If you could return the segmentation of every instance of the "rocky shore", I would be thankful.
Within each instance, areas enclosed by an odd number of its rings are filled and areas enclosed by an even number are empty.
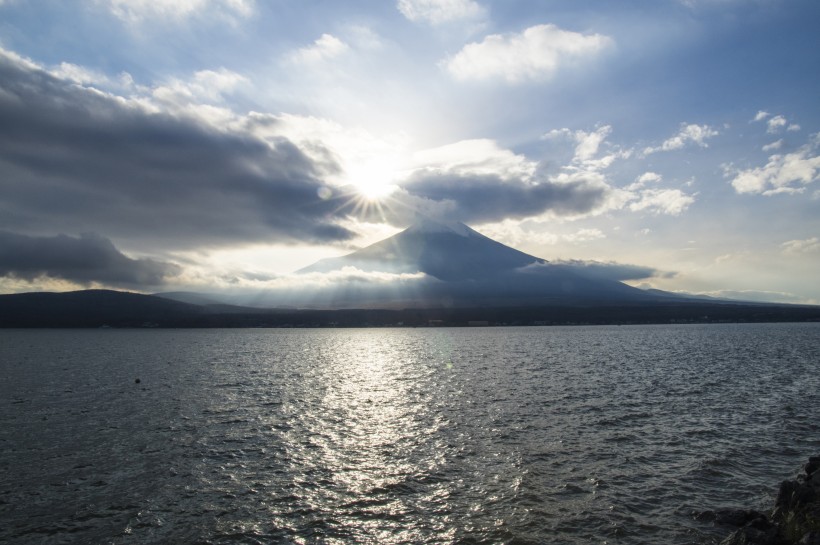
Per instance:
[[[705,512],[700,516],[711,518],[717,523],[738,528],[722,541],[720,545],[820,545],[820,456],[812,456],[804,466],[803,471],[796,479],[782,482],[773,508],[769,513],[763,513],[755,510],[729,509]]]

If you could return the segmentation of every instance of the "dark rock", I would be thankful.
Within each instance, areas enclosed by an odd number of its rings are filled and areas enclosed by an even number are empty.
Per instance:
[[[798,543],[798,545],[820,545],[820,532],[810,532],[805,534],[802,538]]]
[[[780,545],[778,534],[778,528],[769,522],[765,529],[754,527],[750,525],[739,529],[734,532],[720,543],[720,545]]]
[[[142,381],[138,378],[136,378],[135,381],[136,384],[138,384]]]
[[[742,526],[722,541],[720,545],[820,545],[820,456],[812,456],[804,467],[806,474],[800,474],[795,480],[783,481],[780,486],[773,510],[770,517],[752,510],[730,509],[703,512],[695,516],[700,520],[712,520],[719,524]]]
[[[812,486],[807,484],[796,481],[782,481],[775,504],[775,510],[789,510],[796,509],[809,504],[815,500],[817,496]]]
[[[820,456],[810,456],[808,461],[804,467],[805,472],[808,477],[820,469]]]
[[[750,523],[758,519],[767,520],[766,515],[754,510],[728,508],[730,509],[721,509],[714,511],[708,511],[700,514],[696,517],[701,520],[713,520],[716,524],[739,527],[745,526]]]

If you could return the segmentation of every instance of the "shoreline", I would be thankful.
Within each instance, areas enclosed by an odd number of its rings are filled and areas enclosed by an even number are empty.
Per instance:
[[[749,509],[723,509],[715,511],[706,511],[698,515],[698,518],[710,518],[717,524],[738,528],[720,542],[720,545],[820,545],[820,455],[809,456],[800,473],[795,479],[781,481],[773,507],[766,513]]]

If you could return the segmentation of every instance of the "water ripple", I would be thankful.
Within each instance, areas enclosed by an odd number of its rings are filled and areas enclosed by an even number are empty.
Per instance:
[[[692,515],[703,510],[738,505],[763,508],[770,503],[777,481],[792,475],[806,455],[820,451],[819,326],[787,325],[389,330],[0,331],[0,518],[0,541],[19,543],[429,543],[538,543],[713,544],[725,531]]]

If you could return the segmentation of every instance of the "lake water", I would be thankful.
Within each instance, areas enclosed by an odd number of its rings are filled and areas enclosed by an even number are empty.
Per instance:
[[[795,475],[808,455],[820,453],[820,324],[728,325],[328,330],[0,330],[0,542],[20,544],[269,543],[549,543],[714,544],[731,531],[692,516],[699,511],[731,506],[767,509],[781,480]]]

